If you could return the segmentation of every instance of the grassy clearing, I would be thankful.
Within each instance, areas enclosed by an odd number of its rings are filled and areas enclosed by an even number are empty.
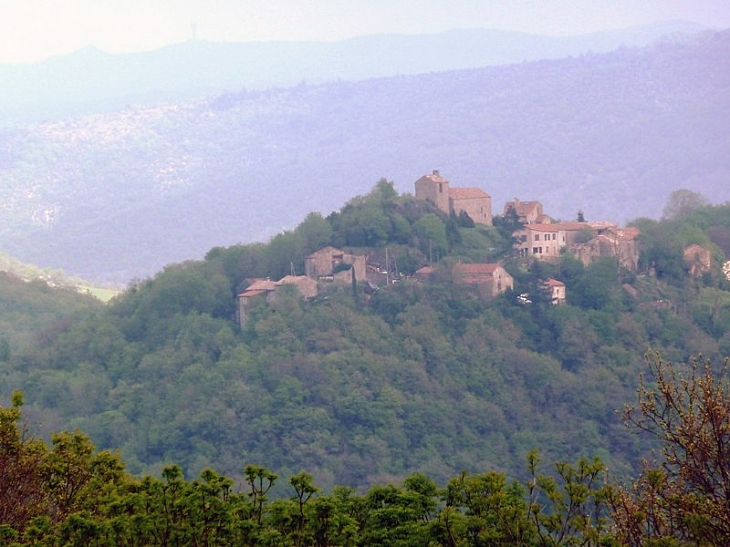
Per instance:
[[[91,286],[79,286],[78,289],[81,292],[85,292],[91,295],[105,303],[109,301],[121,292],[120,290],[95,287]]]

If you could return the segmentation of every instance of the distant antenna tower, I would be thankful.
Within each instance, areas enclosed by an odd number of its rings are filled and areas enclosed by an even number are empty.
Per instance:
[[[192,41],[196,41],[197,24],[194,22],[193,21],[190,25],[191,30],[192,34]]]

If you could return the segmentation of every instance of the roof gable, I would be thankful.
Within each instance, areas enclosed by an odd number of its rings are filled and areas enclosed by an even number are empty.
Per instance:
[[[441,176],[438,170],[433,170],[432,174],[428,174],[421,177],[416,183],[426,180],[435,183],[444,183],[448,184],[449,182],[448,180]]]
[[[505,204],[504,210],[505,214],[507,213],[510,208],[514,209],[517,215],[521,217],[526,217],[541,205],[539,201],[512,201]]]
[[[246,291],[271,291],[276,289],[277,282],[273,281],[269,279],[260,279],[255,281],[250,285],[246,289]]]

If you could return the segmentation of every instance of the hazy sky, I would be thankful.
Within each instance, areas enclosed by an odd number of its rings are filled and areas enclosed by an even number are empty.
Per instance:
[[[458,28],[488,28],[554,35],[583,33],[675,19],[683,19],[718,28],[730,28],[730,0],[207,0],[0,0],[0,63],[36,61],[92,45],[109,52],[143,51],[191,39],[191,24],[195,23],[197,38],[214,41],[339,40],[359,35],[381,33],[432,33]]]

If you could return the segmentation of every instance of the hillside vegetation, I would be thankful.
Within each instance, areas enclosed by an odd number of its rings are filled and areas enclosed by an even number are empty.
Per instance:
[[[132,107],[104,114],[0,129],[0,249],[43,267],[54,266],[88,279],[122,281],[147,277],[170,263],[203,256],[213,246],[262,241],[296,225],[312,210],[327,215],[355,195],[367,192],[374,179],[387,174],[400,192],[412,191],[413,181],[436,168],[456,186],[479,186],[492,195],[495,211],[514,197],[540,200],[554,216],[572,219],[579,208],[591,219],[620,222],[639,216],[657,218],[668,195],[679,187],[702,192],[715,204],[729,199],[730,147],[726,121],[730,116],[730,30],[601,54],[458,71],[261,90],[233,91],[209,100]]]
[[[698,206],[661,221],[640,219],[642,254],[640,272],[620,271],[612,259],[600,259],[587,267],[567,254],[555,264],[521,262],[511,254],[511,227],[467,227],[407,195],[400,195],[383,179],[365,196],[355,198],[326,218],[313,212],[294,230],[278,234],[268,243],[213,248],[203,260],[170,265],[156,276],[136,283],[106,307],[93,306],[35,336],[30,342],[18,339],[0,361],[0,395],[6,399],[15,388],[25,391],[31,418],[53,429],[82,429],[100,448],[119,449],[131,472],[156,472],[174,462],[190,477],[209,467],[238,479],[245,463],[263,464],[287,477],[306,469],[325,490],[339,484],[362,488],[420,471],[441,482],[463,471],[501,470],[511,477],[524,477],[524,455],[537,447],[548,461],[600,456],[619,477],[635,471],[650,446],[639,438],[626,435],[614,412],[634,399],[645,350],[654,349],[677,361],[701,353],[719,363],[730,351],[730,291],[719,267],[730,249],[730,206]],[[380,264],[387,246],[391,264],[408,274],[427,262],[435,246],[440,246],[435,283],[419,283],[407,279],[372,293],[362,284],[326,285],[315,300],[302,300],[294,291],[284,291],[274,304],[256,306],[241,330],[235,322],[235,298],[253,277],[277,279],[293,270],[301,272],[305,255],[330,244],[363,251]],[[502,259],[516,280],[515,290],[488,301],[478,299],[450,280],[448,264]],[[692,243],[713,250],[713,267],[700,277],[689,277],[682,250]],[[568,304],[556,307],[540,296],[540,279],[557,278],[567,284]],[[517,296],[529,292],[532,302],[528,306]]]
[[[364,495],[342,485],[324,494],[306,471],[289,476],[287,497],[270,498],[280,476],[261,465],[245,465],[242,484],[207,468],[194,480],[186,480],[176,464],[164,468],[160,476],[130,477],[117,455],[97,450],[81,432],[53,434],[51,446],[28,435],[21,420],[22,392],[13,392],[11,406],[0,409],[0,540],[12,547],[27,545],[220,545],[251,546],[266,545],[334,547],[383,545],[448,547],[476,545],[531,547],[649,545],[726,545],[730,540],[729,485],[721,479],[730,463],[727,429],[730,418],[730,388],[726,367],[716,376],[711,361],[696,359],[676,366],[654,353],[646,357],[653,383],[640,385],[638,401],[622,413],[626,425],[659,438],[662,452],[658,463],[648,464],[629,486],[607,479],[607,469],[600,459],[556,462],[545,474],[538,452],[527,454],[528,480],[509,482],[503,473],[491,471],[474,474],[463,471],[441,487],[424,473],[412,473],[399,484],[373,485]]]

